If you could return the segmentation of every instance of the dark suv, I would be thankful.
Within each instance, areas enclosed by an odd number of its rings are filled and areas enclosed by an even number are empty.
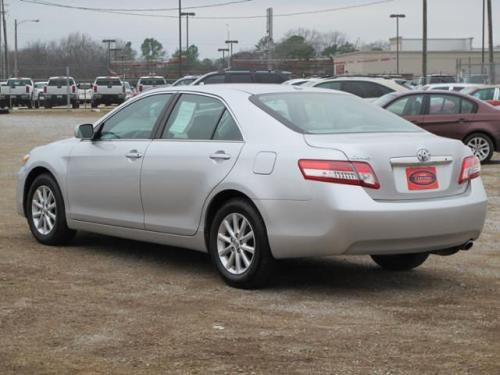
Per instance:
[[[277,84],[282,83],[290,79],[291,72],[271,71],[254,71],[244,70],[238,71],[211,72],[204,75],[195,80],[191,85],[215,84],[230,83],[254,83]]]

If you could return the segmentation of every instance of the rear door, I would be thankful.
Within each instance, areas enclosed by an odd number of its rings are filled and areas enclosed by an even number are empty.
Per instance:
[[[193,235],[197,230],[205,201],[212,190],[223,180],[233,167],[243,146],[242,136],[233,117],[222,101],[214,97],[196,94],[181,94],[170,115],[165,128],[159,139],[154,139],[147,151],[142,168],[141,185],[141,193],[145,216],[145,229],[179,235]]]
[[[406,95],[395,100],[387,105],[386,109],[391,112],[406,119],[407,120],[419,126],[422,124],[423,118],[424,98],[424,94],[414,94],[412,95]]]

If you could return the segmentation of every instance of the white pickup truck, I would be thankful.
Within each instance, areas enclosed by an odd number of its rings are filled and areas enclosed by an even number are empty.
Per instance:
[[[161,76],[143,76],[138,80],[137,85],[137,90],[139,94],[148,90],[155,88],[161,87],[168,86],[168,85],[165,78]]]
[[[33,101],[33,90],[34,86],[31,78],[21,77],[16,77],[7,79],[7,85],[9,88],[8,94],[9,106],[25,106],[32,109]]]
[[[6,82],[0,82],[0,109],[3,110],[7,109],[8,112],[9,104],[8,93],[9,89]]]
[[[72,104],[72,108],[79,108],[79,100],[78,91],[76,86],[75,81],[72,77],[59,76],[57,77],[50,77],[47,84],[44,88],[44,104],[45,108],[50,108],[53,106],[67,105],[68,92],[71,106]]]
[[[125,101],[125,87],[120,77],[113,76],[113,77],[105,76],[107,77],[101,76],[102,77],[97,77],[93,85],[93,93],[91,101],[91,108],[97,108],[101,104],[108,105],[117,104],[119,105]]]

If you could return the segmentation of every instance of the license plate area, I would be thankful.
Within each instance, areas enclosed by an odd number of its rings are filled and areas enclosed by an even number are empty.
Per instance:
[[[432,190],[439,189],[439,183],[437,175],[437,171],[435,166],[421,166],[417,167],[406,167],[406,175],[408,190],[411,191],[428,190]]]

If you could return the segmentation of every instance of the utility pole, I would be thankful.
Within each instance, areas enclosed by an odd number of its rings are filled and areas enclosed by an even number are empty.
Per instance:
[[[5,5],[4,0],[1,0],[1,4],[2,22],[3,29],[4,45],[4,56],[5,74],[5,78],[8,78],[9,76],[8,54],[7,33],[6,21],[5,12]]]
[[[5,74],[5,67],[3,58],[2,43],[2,33],[3,35],[2,28],[2,10],[1,12],[2,8],[3,0],[0,0],[0,68],[0,73],[2,80],[6,79]]]
[[[233,44],[238,44],[238,40],[226,40],[225,43],[230,45],[230,50],[229,65],[229,69],[233,68],[232,67],[233,48]]]
[[[482,50],[481,69],[481,74],[484,75],[485,73],[485,28],[486,0],[483,0],[482,3]]]
[[[496,80],[496,76],[494,60],[494,52],[493,33],[492,6],[492,2],[491,0],[487,0],[488,8],[488,23],[489,45],[489,54],[490,76],[490,84],[495,84]]]
[[[111,44],[116,42],[116,40],[114,39],[105,39],[101,42],[107,44],[108,55],[108,59],[107,64],[108,70],[110,69],[111,61]]]
[[[268,58],[267,66],[268,70],[272,70],[272,57],[273,35],[273,8],[267,8],[266,12],[267,26],[267,47],[266,45],[267,53],[267,60]]]
[[[179,48],[178,50],[179,54],[178,58],[179,58],[178,68],[179,74],[179,78],[183,77],[182,76],[182,23],[181,25],[182,17],[182,0],[178,0],[178,30],[179,36],[178,34],[179,40]]]
[[[427,75],[427,0],[423,0],[423,41],[422,62],[422,75],[424,78],[424,85],[426,84],[425,79]]]
[[[186,18],[186,51],[188,50],[189,46],[189,17],[194,17],[196,14],[193,12],[181,12],[181,16],[185,16]]]
[[[219,47],[218,52],[222,52],[223,67],[224,69],[225,59],[225,52],[229,52],[229,49],[227,48],[220,48]]]
[[[397,39],[396,46],[396,53],[397,67],[396,71],[398,76],[400,73],[400,46],[399,27],[399,20],[400,18],[404,18],[407,16],[404,14],[392,14],[391,13],[390,18],[396,18],[396,41]]]

